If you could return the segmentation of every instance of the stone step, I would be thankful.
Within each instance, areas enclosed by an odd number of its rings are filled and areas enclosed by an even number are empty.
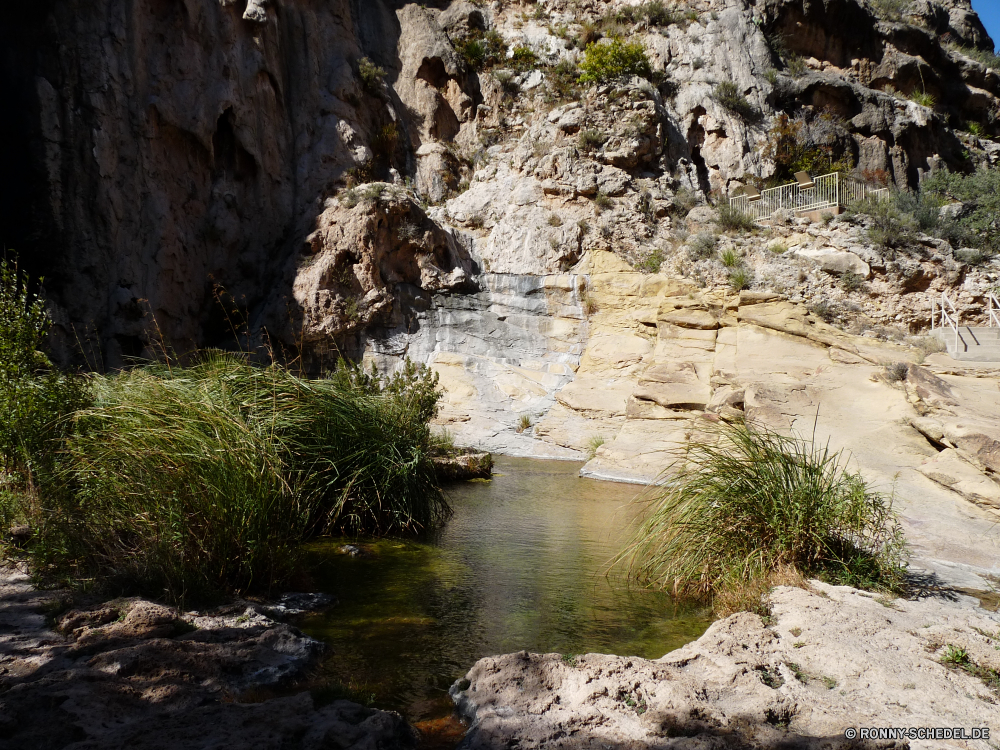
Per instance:
[[[959,330],[958,345],[956,350],[954,330],[946,329],[937,329],[933,332],[936,337],[944,343],[950,356],[954,359],[964,361],[993,362],[1000,362],[1000,328],[992,327],[979,327],[961,326]]]

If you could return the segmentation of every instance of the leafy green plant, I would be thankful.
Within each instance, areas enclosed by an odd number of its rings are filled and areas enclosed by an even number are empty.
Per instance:
[[[649,585],[674,591],[675,595],[705,598],[736,589],[760,587],[786,567],[805,575],[865,588],[896,590],[903,582],[905,546],[903,534],[889,498],[871,489],[859,475],[848,472],[841,454],[798,438],[783,436],[765,427],[722,424],[708,439],[691,443],[664,472],[654,489],[643,498],[646,506],[645,519],[618,560],[632,576]]]
[[[522,72],[536,68],[538,64],[538,56],[531,48],[525,45],[518,45],[512,49],[510,62],[515,69]]]
[[[358,62],[358,74],[364,88],[370,93],[374,95],[378,95],[382,89],[386,71],[374,63],[367,57],[362,57]]]
[[[610,197],[605,193],[601,191],[598,191],[593,200],[595,207],[599,212],[612,208],[614,204]]]
[[[506,59],[507,45],[500,34],[494,30],[483,32],[479,30],[473,30],[458,46],[458,50],[468,65],[475,70],[479,71],[487,69]]]
[[[530,430],[532,426],[532,421],[530,415],[526,414],[522,414],[519,419],[516,431],[520,433]]]
[[[904,16],[911,11],[911,0],[869,0],[869,5],[879,19],[895,22],[899,22],[903,20]]]
[[[940,201],[958,201],[964,205],[961,214],[952,222],[944,222],[944,228],[953,232],[955,236],[943,235],[954,244],[965,243],[991,254],[1000,251],[1000,170],[993,168],[982,168],[970,174],[963,174],[941,170],[925,180],[921,185],[921,195],[929,195]]]
[[[842,122],[829,113],[823,113],[810,123],[803,117],[791,118],[782,112],[774,122],[768,133],[768,137],[763,152],[763,158],[775,162],[776,170],[773,181],[777,184],[791,180],[795,172],[804,171],[817,175],[826,173],[850,170],[852,163],[846,140],[841,137],[847,132]]]
[[[723,265],[728,268],[735,268],[742,265],[743,260],[740,254],[733,248],[727,248],[721,252],[720,259]]]
[[[659,273],[663,263],[666,259],[663,249],[659,247],[653,247],[649,253],[635,264],[636,269],[648,273]]]
[[[635,76],[648,79],[652,76],[652,69],[642,43],[636,42],[625,42],[617,37],[606,43],[598,42],[589,44],[584,51],[583,59],[578,66],[582,72],[578,82],[602,84],[618,80],[625,80]]]
[[[934,96],[924,91],[914,91],[910,93],[908,98],[912,101],[921,106],[933,109],[936,103]]]
[[[734,82],[725,81],[716,85],[712,96],[723,107],[734,114],[749,122],[759,120],[760,114],[746,98]]]
[[[52,366],[44,352],[45,339],[51,325],[42,295],[30,292],[31,282],[28,276],[20,272],[15,262],[4,259],[0,261],[0,495],[12,497],[25,495],[30,503],[37,501],[36,488],[57,466],[66,439],[73,431],[70,415],[88,402],[86,378],[60,373]],[[14,505],[7,503],[0,510],[5,529],[14,520],[23,522],[29,520]]]

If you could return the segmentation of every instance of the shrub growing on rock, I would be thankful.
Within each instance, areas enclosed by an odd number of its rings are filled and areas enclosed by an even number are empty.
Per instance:
[[[709,440],[690,444],[664,474],[656,489],[643,498],[648,505],[646,518],[618,562],[626,564],[630,574],[646,584],[694,598],[711,598],[741,590],[762,591],[781,572],[817,577],[842,584],[893,591],[901,586],[905,551],[904,537],[889,498],[873,490],[859,475],[849,472],[840,453],[801,439],[783,436],[767,428],[737,424],[719,426]]]
[[[728,201],[725,201],[718,206],[716,213],[716,223],[722,231],[751,232],[757,227],[754,220],[750,217],[732,206]]]
[[[590,43],[584,51],[584,59],[579,65],[582,72],[579,79],[580,83],[593,83],[600,84],[637,77],[649,79],[652,75],[651,65],[642,44],[638,42],[624,42],[619,38],[615,38],[606,43]]]
[[[953,201],[962,203],[962,210],[954,220],[940,222],[946,229],[957,230],[955,239],[945,235],[953,244],[965,243],[993,254],[1000,251],[1000,170],[992,168],[981,168],[972,174],[962,174],[941,170],[925,180],[921,185],[921,194],[933,197],[940,203]]]
[[[727,81],[717,84],[713,92],[713,98],[727,110],[747,121],[754,121],[760,118],[760,114],[746,98],[735,84]]]
[[[374,63],[368,57],[363,57],[358,62],[358,74],[364,88],[371,94],[376,95],[381,92],[386,71],[382,68]]]

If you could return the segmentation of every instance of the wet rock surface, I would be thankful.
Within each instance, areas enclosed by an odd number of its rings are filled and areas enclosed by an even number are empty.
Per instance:
[[[289,625],[276,622],[260,612],[260,606],[244,603],[221,614],[188,613],[141,599],[123,599],[59,615],[52,628],[47,613],[65,606],[60,592],[41,592],[32,587],[27,576],[13,568],[1,568],[0,581],[0,748],[51,750],[66,748],[95,750],[127,747],[171,749],[234,746],[261,748],[319,748],[416,747],[416,735],[400,716],[344,701],[318,707],[308,693],[266,700],[254,698],[254,691],[285,686],[313,662],[323,646]],[[309,595],[297,595],[277,605],[284,614],[324,605]]]

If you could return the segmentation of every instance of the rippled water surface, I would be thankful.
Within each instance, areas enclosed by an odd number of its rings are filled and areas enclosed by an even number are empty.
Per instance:
[[[328,540],[311,546],[318,589],[335,594],[341,602],[327,613],[310,616],[300,624],[307,633],[330,644],[330,649],[314,680],[331,692],[399,711],[412,722],[426,722],[451,712],[446,689],[482,656],[518,651],[573,653],[602,652],[655,658],[700,636],[708,624],[704,611],[676,608],[663,593],[627,589],[619,580],[606,577],[608,562],[622,546],[624,532],[635,511],[628,504],[640,487],[578,478],[578,463],[499,457],[492,481],[461,483],[447,488],[454,515],[444,528],[422,541],[378,540]],[[348,541],[366,552],[354,558],[338,551]]]

